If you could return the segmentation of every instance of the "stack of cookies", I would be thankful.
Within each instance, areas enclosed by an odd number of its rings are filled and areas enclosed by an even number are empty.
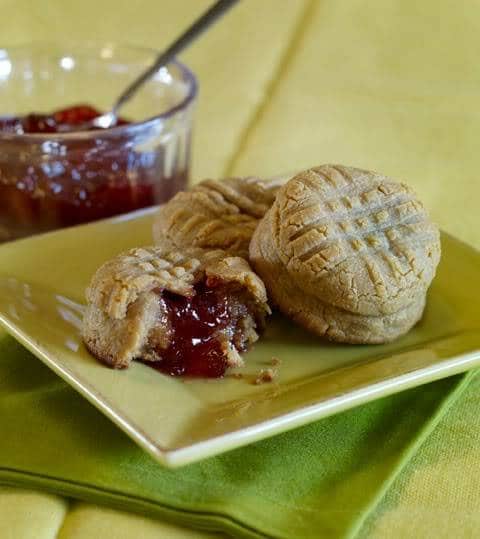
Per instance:
[[[421,317],[425,306],[427,290],[434,276],[440,257],[440,241],[438,228],[431,222],[424,207],[409,187],[377,173],[344,166],[325,165],[304,171],[289,180],[263,181],[257,178],[233,179],[202,182],[189,191],[179,194],[159,211],[154,227],[154,235],[158,242],[166,237],[173,238],[177,246],[186,247],[193,245],[205,248],[222,248],[235,255],[247,257],[264,282],[271,302],[285,314],[315,334],[340,342],[355,343],[380,343],[390,341],[407,332]]]
[[[207,180],[176,196],[158,211],[153,230],[156,246],[131,251],[104,265],[93,278],[87,294],[88,305],[84,326],[84,338],[90,350],[107,364],[123,367],[135,358],[159,360],[174,336],[169,312],[162,299],[164,293],[192,297],[220,284],[225,303],[234,320],[220,329],[230,364],[240,364],[239,353],[257,339],[265,314],[270,311],[266,298],[284,314],[313,333],[331,340],[348,343],[382,343],[390,341],[409,331],[424,313],[427,292],[440,258],[440,240],[438,228],[431,222],[424,207],[409,187],[377,173],[343,166],[325,165],[304,171],[292,178],[266,181],[255,178],[233,178],[220,181]]]
[[[278,192],[275,201],[257,227],[250,245],[250,259],[256,271],[264,281],[271,299],[281,311],[312,332],[335,341],[351,343],[380,343],[390,341],[407,332],[421,317],[425,306],[427,290],[434,276],[440,257],[440,241],[438,228],[430,221],[424,207],[409,187],[376,173],[348,167],[326,165],[302,172],[286,183]]]

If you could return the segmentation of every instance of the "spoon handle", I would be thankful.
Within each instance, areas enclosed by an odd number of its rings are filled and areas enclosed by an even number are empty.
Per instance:
[[[135,94],[139,87],[153,75],[162,67],[166,65],[172,60],[185,48],[213,24],[219,18],[235,4],[239,0],[219,0],[213,5],[202,15],[182,34],[164,51],[157,57],[155,63],[130,84],[117,100],[112,111],[115,115],[118,109]]]

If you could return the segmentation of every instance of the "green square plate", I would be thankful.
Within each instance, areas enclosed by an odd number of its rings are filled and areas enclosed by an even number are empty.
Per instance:
[[[443,255],[438,274],[431,290],[425,317],[408,335],[389,345],[375,346],[333,345],[314,337],[279,316],[272,319],[263,338],[248,355],[243,378],[228,377],[220,380],[184,380],[165,376],[139,363],[124,371],[112,370],[98,363],[83,347],[79,333],[85,287],[96,268],[105,260],[126,249],[151,242],[152,209],[113,219],[15,242],[0,247],[0,324],[114,422],[142,447],[164,465],[174,467],[226,451],[393,393],[467,370],[480,364],[480,289],[478,285],[480,254],[448,235],[442,235]],[[281,360],[275,382],[260,385],[253,384],[259,370],[270,365],[273,357]]]

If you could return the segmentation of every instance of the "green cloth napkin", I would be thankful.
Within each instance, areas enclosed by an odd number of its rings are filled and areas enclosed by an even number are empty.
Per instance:
[[[176,470],[164,469],[132,442],[93,407],[10,337],[0,337],[0,483],[30,487],[161,518],[196,527],[222,531],[241,537],[312,538],[352,537],[375,506],[402,467],[413,454],[469,380],[469,375],[457,376],[395,395],[235,451]]]

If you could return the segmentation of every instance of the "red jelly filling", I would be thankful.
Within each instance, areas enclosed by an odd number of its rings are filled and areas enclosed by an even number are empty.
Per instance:
[[[162,360],[145,363],[150,366],[169,375],[179,376],[179,375],[214,378],[223,376],[228,367],[225,345],[227,341],[234,342],[238,351],[243,351],[245,346],[238,333],[240,320],[249,314],[248,309],[237,294],[227,290],[224,286],[208,287],[204,282],[195,286],[196,294],[192,297],[185,297],[165,292],[163,298],[167,307],[171,331],[171,339],[168,348],[155,350]]]
[[[84,124],[99,116],[101,112],[88,105],[79,105],[48,114],[31,114],[16,118],[0,118],[0,133],[11,135],[2,139],[0,155],[0,242],[51,230],[105,218],[165,202],[186,186],[188,173],[175,164],[176,155],[171,155],[169,168],[174,171],[167,176],[165,172],[165,147],[151,139],[152,135],[145,131],[135,134],[125,131],[107,136],[108,129],[97,129],[85,137],[54,138],[56,133],[84,130]],[[15,135],[52,133],[51,139],[28,141],[17,139]],[[120,118],[118,125],[129,123]]]

